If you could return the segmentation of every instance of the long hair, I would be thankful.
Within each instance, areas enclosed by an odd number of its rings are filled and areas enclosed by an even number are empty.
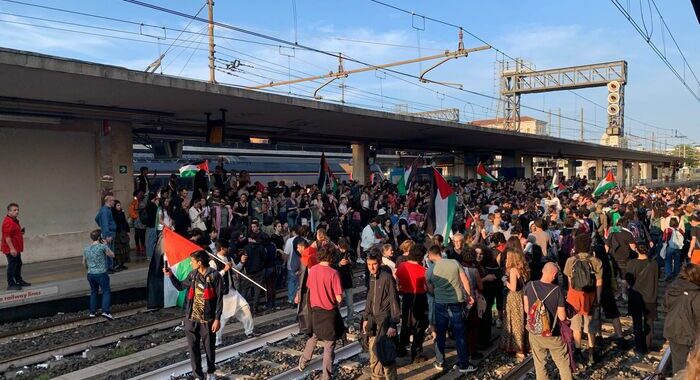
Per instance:
[[[530,270],[523,253],[519,250],[510,248],[506,250],[506,272],[509,273],[511,268],[515,268],[519,273],[524,283],[530,279]]]
[[[506,242],[506,249],[519,250],[517,251],[523,252],[523,248],[519,237],[515,236],[510,236]]]

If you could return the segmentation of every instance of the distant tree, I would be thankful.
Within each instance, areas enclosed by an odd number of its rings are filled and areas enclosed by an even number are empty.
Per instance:
[[[697,167],[700,162],[700,153],[696,147],[692,145],[688,144],[680,144],[675,146],[671,152],[671,154],[681,157],[685,157],[685,161],[688,167],[694,168]]]

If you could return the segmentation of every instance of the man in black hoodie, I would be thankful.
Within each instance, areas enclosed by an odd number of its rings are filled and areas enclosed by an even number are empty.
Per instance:
[[[388,365],[381,364],[376,354],[374,346],[380,336],[384,335],[389,338],[394,338],[397,334],[397,325],[400,321],[401,313],[395,281],[390,269],[381,267],[381,257],[373,252],[368,255],[366,260],[370,275],[367,302],[364,313],[363,330],[369,337],[370,367],[373,379],[383,378],[387,380],[397,380],[397,375],[395,362]]]

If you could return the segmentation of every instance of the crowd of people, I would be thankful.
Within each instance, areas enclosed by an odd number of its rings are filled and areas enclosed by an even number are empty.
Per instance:
[[[129,232],[132,227],[137,255],[151,259],[159,233],[166,227],[196,243],[229,264],[221,264],[195,253],[192,260],[198,263],[187,282],[172,281],[180,289],[193,289],[186,313],[193,342],[205,340],[205,351],[213,356],[207,373],[213,373],[214,334],[220,333],[222,305],[215,303],[230,288],[246,299],[253,317],[263,309],[278,308],[276,290],[287,288],[286,303],[297,306],[301,332],[310,337],[298,368],[304,370],[318,341],[324,345],[323,377],[330,378],[336,340],[341,338],[355,316],[361,318],[360,331],[367,339],[373,378],[397,379],[396,358],[409,356],[412,363],[431,359],[422,351],[426,340],[434,340],[434,366],[444,370],[447,338],[455,340],[458,361],[454,368],[464,374],[478,370],[474,362],[492,342],[492,332],[500,330],[499,347],[519,360],[532,353],[538,379],[546,379],[548,355],[555,363],[561,379],[568,379],[583,366],[595,364],[603,345],[616,345],[643,354],[660,347],[661,342],[653,340],[658,308],[665,311],[664,335],[671,345],[673,371],[680,378],[695,379],[698,373],[696,331],[700,324],[700,191],[686,187],[655,189],[639,186],[613,189],[596,198],[586,177],[568,179],[556,190],[550,189],[550,178],[539,177],[489,183],[474,179],[451,182],[456,195],[454,223],[448,237],[431,233],[431,182],[414,181],[405,195],[387,180],[367,185],[344,182],[334,189],[329,186],[287,184],[283,182],[251,183],[247,175],[230,176],[219,166],[210,177],[202,170],[195,179],[194,192],[178,187],[176,177],[157,189],[145,167],[141,170],[131,202],[126,210],[110,195],[95,219],[99,227],[85,253],[88,267],[98,267],[88,275],[92,289],[109,287],[108,274],[126,268],[130,249]],[[203,295],[193,283],[213,284],[207,277],[227,278],[214,286],[215,301],[196,302]],[[362,279],[367,293],[364,313],[356,316],[353,306]],[[626,339],[620,320],[622,305],[633,319],[632,340]],[[612,323],[614,338],[601,339],[602,323]],[[231,266],[266,289],[263,296],[261,289],[237,274],[229,275]],[[666,282],[666,292],[659,306],[659,283]],[[193,363],[195,373],[205,377],[200,364]],[[99,251],[104,261],[90,259]],[[92,301],[90,313],[94,316],[96,305]],[[102,311],[109,316],[109,304]]]

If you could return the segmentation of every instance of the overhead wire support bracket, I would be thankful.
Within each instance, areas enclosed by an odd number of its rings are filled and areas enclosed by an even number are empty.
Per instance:
[[[426,61],[438,59],[442,59],[442,61],[422,73],[420,81],[424,83],[433,83],[444,84],[442,83],[423,78],[425,74],[441,64],[453,59],[467,56],[471,53],[491,49],[491,45],[485,45],[472,48],[464,48],[462,40],[462,34],[460,31],[460,41],[457,50],[453,51],[446,50],[442,53],[423,57],[376,65],[370,65],[366,67],[350,70],[344,70],[342,62],[342,53],[338,53],[339,63],[339,67],[337,72],[332,71],[327,74],[284,81],[272,82],[256,86],[248,87],[252,89],[261,89],[312,81],[323,79],[336,78],[345,78],[352,74],[370,71]],[[445,84],[449,86],[461,88],[461,84]]]
[[[469,49],[465,49],[463,41],[463,32],[460,27],[459,35],[459,39],[458,46],[457,50],[453,52],[448,56],[446,52],[446,58],[445,58],[433,65],[427,69],[421,72],[419,79],[422,83],[432,83],[441,84],[461,89],[463,88],[463,85],[458,83],[441,82],[425,79],[425,75],[429,72],[452,59],[456,59],[462,57],[467,57],[470,52],[478,51],[483,50],[487,50],[491,48],[489,45],[483,45],[485,46]]]
[[[314,98],[319,100],[322,99],[322,96],[319,96],[318,93],[321,89],[325,87],[334,81],[340,78],[345,78],[348,76],[347,74],[343,75],[341,74],[345,72],[343,65],[343,61],[342,54],[341,52],[338,56],[339,63],[338,65],[338,69],[337,73],[340,74],[331,78],[319,87],[314,91],[313,96]]]

